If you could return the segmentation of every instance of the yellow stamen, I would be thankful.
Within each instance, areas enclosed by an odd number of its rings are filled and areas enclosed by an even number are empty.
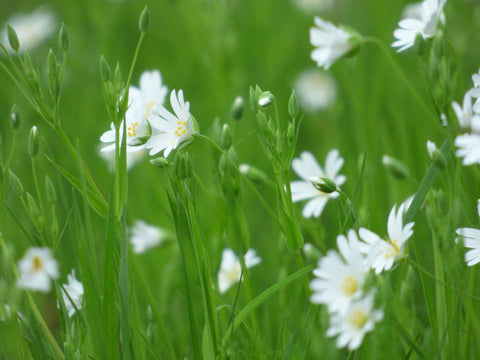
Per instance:
[[[127,129],[127,133],[129,137],[136,137],[136,129],[138,125],[138,122],[133,122],[135,123],[130,124]]]
[[[343,281],[341,286],[343,293],[347,296],[351,296],[356,292],[358,288],[358,284],[357,279],[356,279],[352,276],[346,276]]]
[[[35,256],[32,258],[33,266],[33,271],[37,271],[41,270],[43,266],[41,257]]]
[[[352,312],[352,313],[349,318],[350,323],[359,329],[361,329],[366,323],[368,319],[368,318],[365,313],[360,310],[356,309]]]

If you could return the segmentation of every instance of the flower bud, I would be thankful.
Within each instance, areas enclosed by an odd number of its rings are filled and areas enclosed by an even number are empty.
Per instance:
[[[142,12],[139,19],[139,29],[142,33],[146,33],[144,32],[148,31],[150,20],[150,16],[149,12],[148,7],[145,7]]]
[[[222,147],[224,150],[228,150],[232,145],[232,134],[229,126],[227,125],[229,124],[224,124],[222,129],[221,142]]]
[[[266,107],[273,102],[274,98],[273,94],[271,92],[267,91],[264,91],[260,96],[258,100],[258,105],[261,107]]]
[[[12,49],[17,53],[20,47],[19,40],[16,32],[8,23],[7,26],[7,35],[9,43]]]
[[[288,104],[288,112],[291,117],[294,118],[298,115],[298,103],[296,94],[294,89],[292,89]]]
[[[59,46],[62,51],[65,52],[68,50],[69,46],[69,34],[65,24],[62,23],[59,34]]]
[[[103,81],[109,81],[110,79],[111,74],[109,65],[108,64],[103,55],[101,55],[100,62],[100,72],[102,80]]]
[[[20,118],[21,120],[19,113],[18,113],[16,105],[13,105],[12,109],[11,110],[10,115],[12,127],[15,131],[16,130],[19,128],[20,124]]]
[[[159,157],[152,159],[149,160],[150,163],[155,166],[160,168],[164,168],[170,165],[169,161],[164,157],[163,156],[159,156]]]
[[[56,199],[56,192],[55,187],[50,179],[47,174],[45,181],[45,188],[46,198],[48,202],[52,204],[55,203]]]
[[[400,161],[396,159],[386,155],[385,154],[382,158],[382,162],[386,169],[392,173],[393,175],[399,179],[405,179],[410,177],[410,173],[408,168]]]
[[[309,179],[309,180],[314,187],[318,190],[324,193],[332,193],[338,190],[335,182],[332,180],[328,178],[324,177],[313,177]]]
[[[18,195],[22,195],[24,192],[24,188],[21,181],[14,172],[10,169],[9,170],[9,180],[10,184],[14,189],[17,194]]]
[[[442,154],[434,143],[430,141],[427,141],[427,151],[430,157],[433,161],[440,169],[445,169],[447,165],[447,161],[444,155]]]
[[[32,126],[28,139],[28,151],[31,157],[34,158],[37,156],[39,147],[38,135],[38,131],[36,126]]]
[[[268,176],[261,170],[251,165],[247,164],[240,164],[239,167],[239,171],[244,175],[251,181],[256,183],[260,183],[267,184],[269,181]]]
[[[123,80],[120,64],[117,62],[114,73],[114,76],[113,83],[116,91],[119,92],[123,91]]]
[[[243,114],[244,106],[245,101],[244,101],[243,97],[239,96],[237,96],[234,101],[231,108],[230,115],[232,119],[236,120],[240,120]]]
[[[295,126],[294,124],[290,122],[288,125],[286,134],[287,140],[289,147],[291,147],[294,145],[295,141]]]

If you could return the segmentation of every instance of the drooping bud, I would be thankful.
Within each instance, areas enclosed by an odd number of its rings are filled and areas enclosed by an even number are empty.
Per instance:
[[[296,94],[294,89],[292,89],[292,92],[289,99],[288,105],[288,109],[289,115],[293,118],[295,118],[298,114],[298,103]]]
[[[37,156],[39,147],[38,132],[37,127],[33,126],[31,129],[28,139],[28,151],[31,157],[34,158]]]
[[[232,119],[237,120],[241,119],[242,115],[243,115],[244,105],[245,102],[242,96],[237,96],[234,101],[231,108],[230,115]]]
[[[393,175],[399,179],[405,179],[410,177],[410,172],[408,168],[400,161],[385,154],[382,158],[382,162],[386,169],[392,173]]]
[[[62,51],[65,52],[68,50],[69,46],[69,34],[65,24],[62,23],[59,34],[59,46]]]
[[[328,178],[324,177],[313,177],[309,179],[309,180],[314,187],[318,190],[324,193],[332,193],[336,191],[337,191],[337,187],[336,183],[332,180]]]
[[[232,134],[229,126],[227,125],[229,124],[224,124],[222,129],[221,142],[222,147],[224,150],[228,150],[232,145]]]
[[[16,52],[18,52],[20,45],[18,37],[16,32],[8,23],[7,25],[7,35],[9,43],[12,49]]]
[[[147,32],[149,27],[150,20],[150,16],[148,7],[145,7],[142,12],[139,18],[139,30],[143,33]]]
[[[10,115],[12,127],[15,131],[16,130],[19,128],[20,124],[20,118],[21,120],[19,113],[18,113],[16,105],[13,105],[12,109],[11,110]]]

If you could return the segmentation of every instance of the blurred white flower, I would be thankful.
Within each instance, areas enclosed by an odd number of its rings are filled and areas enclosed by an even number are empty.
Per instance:
[[[335,26],[331,23],[324,20],[317,16],[314,19],[316,27],[310,28],[310,43],[317,48],[313,50],[310,57],[316,62],[319,67],[323,67],[326,71],[335,61],[351,51],[355,47],[352,43],[352,35],[343,29]]]
[[[431,38],[436,34],[437,24],[442,15],[443,10],[446,0],[424,0],[421,5],[419,13],[417,11],[410,11],[409,17],[405,18],[399,22],[399,29],[396,29],[393,34],[397,41],[393,42],[391,47],[398,47],[397,53],[403,51],[413,46],[417,35],[421,35],[423,39]]]
[[[457,157],[463,158],[462,164],[466,166],[480,163],[480,135],[476,134],[472,134],[466,133],[467,134],[460,135],[455,138],[455,146],[458,147],[455,153]]]
[[[480,230],[472,228],[460,228],[455,231],[460,237],[455,239],[457,244],[460,240],[463,241],[463,246],[471,249],[465,253],[464,258],[468,266],[472,266],[480,262]],[[477,202],[477,211],[480,218],[480,198]]]
[[[150,225],[145,222],[141,220],[137,220],[134,224],[130,229],[131,234],[130,237],[130,241],[132,245],[134,253],[140,254],[145,252],[150,249],[159,245],[165,240],[166,235],[167,235],[165,231],[155,226]]]
[[[301,10],[308,14],[312,14],[324,11],[328,11],[332,8],[334,4],[334,0],[293,0],[294,4]]]
[[[71,274],[68,275],[68,283],[63,285],[62,294],[63,299],[67,312],[70,318],[76,311],[81,309],[83,300],[84,290],[82,283],[76,279],[74,270],[72,270]]]
[[[150,116],[150,120],[152,128],[152,135],[145,145],[150,150],[149,154],[154,155],[164,150],[163,156],[166,158],[173,149],[179,148],[187,144],[192,140],[192,136],[199,131],[197,126],[189,110],[190,106],[189,102],[185,102],[182,89],[178,91],[178,97],[175,90],[172,90],[170,98],[170,102],[175,115],[168,111],[162,106],[157,107]]]
[[[383,312],[380,310],[373,310],[374,300],[374,293],[369,293],[364,298],[355,301],[351,303],[345,312],[341,313],[332,313],[330,320],[330,326],[327,331],[326,335],[330,337],[339,335],[336,343],[338,348],[348,347],[350,351],[356,350],[362,344],[365,334],[373,330],[376,322],[380,321],[383,317]]]
[[[17,285],[22,288],[26,288],[35,291],[39,291],[47,293],[51,290],[51,279],[55,279],[59,277],[59,266],[57,260],[53,258],[51,249],[47,248],[30,247],[22,258],[18,263],[18,268],[20,277],[17,282]]]
[[[127,170],[129,170],[136,164],[144,159],[147,155],[147,151],[144,145],[138,146],[127,146],[127,152],[126,156]],[[109,169],[111,172],[115,172],[115,151],[102,151],[102,149],[99,149],[98,153],[102,159],[104,159],[108,164]]]
[[[480,97],[480,88],[475,88],[470,90],[465,93],[462,106],[460,106],[456,101],[452,102],[452,106],[455,113],[458,119],[460,126],[464,129],[472,129],[477,131],[480,130],[480,115],[473,112],[472,105],[472,96]]]
[[[389,215],[387,225],[388,239],[384,240],[371,231],[365,228],[359,228],[359,237],[368,245],[361,249],[367,256],[367,264],[378,274],[384,270],[390,270],[396,261],[404,257],[404,246],[409,237],[414,233],[412,229],[414,222],[403,225],[403,218],[405,211],[405,202],[396,210],[396,206],[393,207]]]
[[[438,152],[438,149],[435,143],[429,140],[428,140],[426,145],[428,154],[431,159],[433,159],[435,153]]]
[[[233,250],[229,248],[223,250],[220,268],[218,274],[218,285],[220,293],[225,293],[229,288],[241,279],[241,275],[242,271],[240,262],[237,256]],[[250,268],[260,263],[261,262],[261,258],[257,256],[255,250],[249,249],[244,256],[246,268]]]
[[[16,32],[20,43],[20,49],[25,49],[32,50],[52,35],[56,27],[56,20],[54,14],[45,7],[41,7],[28,14],[20,13],[13,16],[6,21]],[[6,25],[0,36],[0,42],[5,45],[9,44]],[[6,46],[7,50],[11,53],[15,52]]]
[[[345,312],[352,301],[361,297],[363,290],[363,286],[368,269],[365,262],[365,256],[361,253],[360,249],[362,245],[359,241],[357,235],[353,229],[348,232],[348,239],[343,235],[337,236],[337,245],[342,257],[334,250],[330,250],[325,257],[321,258],[313,272],[316,277],[310,283],[312,294],[310,299],[312,303],[319,304],[324,304],[328,306],[329,312]]]
[[[314,113],[326,108],[332,104],[336,99],[337,91],[335,79],[328,73],[315,69],[311,69],[305,70],[295,79],[294,87],[301,107],[305,112]]]
[[[325,163],[325,170],[320,166],[313,155],[309,152],[305,151],[301,153],[299,158],[293,159],[292,164],[293,169],[297,175],[304,180],[291,181],[292,200],[295,202],[310,199],[303,209],[302,214],[305,218],[312,217],[318,217],[322,212],[327,202],[331,198],[335,198],[339,196],[338,192],[334,192],[327,194],[317,189],[312,183],[311,179],[323,178],[327,178],[334,182],[338,189],[346,180],[346,176],[342,175],[337,175],[343,165],[344,159],[339,154],[339,150],[333,149],[327,155]]]

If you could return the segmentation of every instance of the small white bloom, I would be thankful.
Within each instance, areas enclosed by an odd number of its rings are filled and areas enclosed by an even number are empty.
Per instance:
[[[328,107],[336,100],[337,91],[335,79],[328,73],[315,69],[310,69],[302,72],[295,81],[294,86],[300,105],[304,111],[311,113],[315,113]]]
[[[150,225],[145,222],[141,220],[137,220],[134,224],[130,229],[131,233],[130,237],[130,241],[132,245],[134,253],[140,254],[145,252],[150,249],[159,245],[166,239],[167,233],[163,230],[155,226]]]
[[[51,249],[47,248],[30,247],[22,258],[18,263],[18,266],[20,277],[17,282],[18,287],[26,288],[35,291],[39,291],[47,293],[51,290],[51,279],[55,279],[59,277],[59,266],[57,260],[53,258]]]
[[[342,348],[347,346],[350,351],[352,351],[360,347],[363,341],[365,334],[373,330],[376,322],[380,321],[383,317],[383,312],[380,310],[373,310],[374,300],[374,293],[370,293],[361,299],[351,303],[344,313],[332,313],[330,320],[330,326],[327,331],[326,335],[330,337],[338,335],[337,342],[337,347]]]
[[[456,156],[462,158],[463,158],[462,163],[466,166],[480,163],[480,135],[476,134],[469,134],[467,133],[462,135],[457,136],[455,140],[455,144],[458,148],[456,151]]]
[[[293,0],[295,5],[301,10],[309,14],[313,14],[321,12],[330,10],[333,6],[334,4],[334,0]]]
[[[218,273],[218,285],[220,293],[225,293],[230,287],[241,279],[241,275],[242,271],[240,262],[237,256],[233,250],[229,248],[223,250],[221,263],[219,272]],[[249,249],[244,257],[245,261],[245,266],[249,268],[253,267],[261,262],[261,258],[257,256],[255,250]]]
[[[175,90],[172,90],[170,98],[170,102],[175,115],[168,111],[162,106],[157,107],[155,111],[151,115],[150,121],[152,126],[152,135],[145,145],[150,150],[149,154],[154,155],[164,150],[163,156],[167,158],[171,151],[185,145],[191,141],[194,134],[198,132],[193,118],[189,111],[190,107],[189,102],[185,102],[182,89],[178,91],[178,97]]]
[[[472,228],[460,228],[455,231],[460,236],[454,240],[456,243],[462,240],[464,246],[471,249],[465,253],[465,260],[468,266],[472,266],[480,262],[480,230]],[[477,212],[480,218],[480,198],[477,202]]]
[[[443,10],[446,0],[424,0],[421,5],[420,15],[415,13],[409,15],[414,17],[411,17],[403,19],[399,23],[399,29],[396,29],[393,34],[397,40],[392,45],[392,47],[398,47],[397,52],[401,52],[413,46],[417,35],[421,35],[423,39],[430,38],[434,36],[437,28],[437,24],[442,15]]]
[[[325,163],[325,170],[319,165],[315,158],[311,153],[306,151],[301,153],[299,158],[293,159],[292,164],[293,169],[297,175],[303,179],[291,182],[292,201],[295,202],[310,199],[305,206],[302,213],[305,218],[312,217],[318,217],[322,212],[327,202],[331,198],[335,198],[339,196],[338,192],[334,192],[327,194],[315,188],[311,181],[312,178],[327,178],[333,181],[338,189],[346,180],[346,176],[342,175],[337,175],[343,165],[344,159],[339,154],[339,150],[333,149],[327,155]]]
[[[310,28],[310,43],[317,48],[313,50],[310,57],[316,62],[319,67],[323,67],[327,71],[333,63],[340,58],[352,50],[354,46],[352,44],[352,35],[343,29],[335,26],[331,23],[324,20],[317,16],[314,20],[317,27]]]
[[[312,273],[317,277],[310,282],[310,287],[313,293],[310,299],[312,303],[319,304],[326,304],[330,312],[345,312],[351,302],[357,298],[361,297],[366,274],[368,270],[365,264],[365,258],[360,249],[362,245],[359,241],[357,235],[353,229],[348,232],[348,239],[343,235],[337,236],[337,245],[342,257],[334,250],[330,250],[325,257],[321,258],[318,262],[317,267]]]
[[[438,149],[435,143],[429,140],[428,140],[426,145],[428,154],[431,159],[433,159],[435,153],[438,152]]]
[[[389,215],[387,227],[388,233],[388,239],[384,240],[370,230],[364,228],[360,228],[359,233],[360,238],[369,245],[361,250],[367,255],[367,264],[378,274],[384,270],[390,270],[396,261],[404,257],[404,246],[409,237],[413,234],[412,228],[414,224],[413,221],[403,226],[403,219],[405,203],[403,203],[396,212],[396,206],[393,207]]]
[[[6,23],[10,24],[17,34],[21,49],[25,49],[32,50],[45,40],[52,35],[56,27],[56,22],[54,14],[45,7],[41,7],[28,14],[19,14],[15,15],[6,21]],[[6,26],[5,28],[0,36],[0,41],[3,45],[8,44],[8,38]],[[14,51],[7,47],[8,52],[14,53]]]
[[[452,102],[452,106],[460,125],[464,129],[471,129],[478,132],[480,129],[480,115],[474,113],[472,106],[472,96],[476,97],[480,97],[480,89],[475,88],[470,90],[465,93],[463,101],[463,105],[461,106],[456,102]]]
[[[76,279],[74,270],[72,270],[71,274],[68,275],[68,283],[63,285],[62,294],[63,299],[67,312],[70,318],[76,311],[81,309],[83,300],[84,290],[82,283]]]

